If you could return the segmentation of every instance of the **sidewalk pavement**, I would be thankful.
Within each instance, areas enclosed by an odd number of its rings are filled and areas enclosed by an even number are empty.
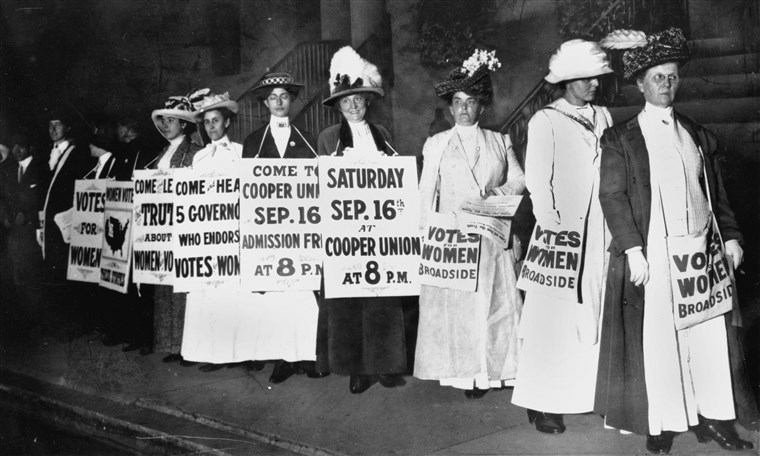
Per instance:
[[[162,363],[162,354],[143,355],[122,352],[120,346],[110,347],[84,337],[68,342],[30,341],[14,346],[4,343],[0,350],[0,394],[12,396],[29,410],[48,414],[51,406],[66,407],[96,417],[124,439],[159,440],[167,444],[163,454],[181,454],[362,455],[621,455],[648,454],[643,437],[604,430],[601,417],[591,414],[565,416],[566,432],[561,435],[540,434],[528,423],[525,410],[510,404],[512,389],[491,391],[480,399],[466,399],[462,391],[406,376],[407,386],[388,389],[377,384],[361,395],[349,394],[348,377],[333,375],[315,380],[299,374],[276,386],[268,382],[273,364],[258,372],[249,372],[239,367],[207,373],[175,363]],[[714,442],[699,444],[692,433],[676,436],[671,455],[727,454]],[[737,427],[741,437],[754,442],[756,449],[741,454],[760,454],[760,432]]]

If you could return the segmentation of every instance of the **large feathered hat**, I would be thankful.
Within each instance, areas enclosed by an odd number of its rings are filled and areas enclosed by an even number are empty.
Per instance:
[[[163,136],[163,132],[159,125],[158,117],[171,117],[183,120],[190,123],[195,123],[196,116],[197,112],[195,111],[194,104],[200,101],[205,95],[209,93],[209,88],[194,91],[185,96],[170,96],[164,105],[164,108],[155,110],[151,113],[151,117],[156,127]]]
[[[196,111],[195,117],[196,121],[201,121],[205,113],[217,109],[226,108],[236,115],[240,107],[236,101],[230,99],[229,93],[225,92],[224,94],[217,94],[209,93],[208,89],[204,89],[206,92],[201,99],[194,102],[193,106]]]
[[[331,107],[343,96],[355,93],[372,93],[383,96],[385,92],[382,88],[382,78],[376,66],[364,59],[350,46],[345,46],[338,50],[332,57],[330,68],[330,96],[323,101],[323,105]]]
[[[489,72],[501,68],[501,64],[495,56],[495,51],[489,51],[476,49],[472,55],[459,67],[450,72],[447,79],[434,85],[435,92],[440,97],[449,102],[453,94],[460,91],[476,94],[485,94],[489,102],[492,94],[492,86]]]
[[[614,49],[627,49],[623,55],[624,78],[632,80],[648,69],[668,62],[685,63],[690,59],[691,53],[684,35],[681,29],[676,27],[672,27],[666,30],[647,36],[640,32],[625,30],[617,30],[611,33],[600,42],[603,47]]]
[[[562,43],[555,53],[549,59],[549,73],[544,77],[547,82],[555,84],[564,81],[582,78],[590,78],[613,72],[606,54],[596,42],[579,39],[574,39]]]

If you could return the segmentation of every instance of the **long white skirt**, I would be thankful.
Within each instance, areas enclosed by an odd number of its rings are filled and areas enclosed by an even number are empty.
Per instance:
[[[188,294],[181,355],[187,360],[214,363],[232,363],[252,360],[283,359],[287,361],[312,360],[316,359],[316,336],[318,308],[314,293],[310,291],[252,293],[236,291],[210,291],[192,292]]]

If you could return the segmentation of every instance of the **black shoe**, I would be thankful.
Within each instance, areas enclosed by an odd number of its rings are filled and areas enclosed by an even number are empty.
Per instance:
[[[554,434],[560,434],[564,432],[566,428],[563,422],[563,415],[559,414],[549,413],[528,409],[527,413],[528,413],[529,422],[531,423],[535,422],[536,430],[543,433]]]
[[[293,363],[288,362],[284,361],[276,361],[273,371],[268,381],[271,383],[277,384],[285,381],[295,373],[295,369]]]
[[[353,394],[360,394],[370,388],[373,384],[377,382],[377,378],[375,376],[365,375],[350,375],[350,392]]]
[[[223,364],[213,364],[209,363],[204,365],[199,368],[200,371],[206,373],[220,370],[224,368],[226,366]]]
[[[306,374],[308,378],[323,378],[330,375],[330,373],[328,372],[320,372],[314,371],[312,372],[307,372]]]
[[[390,388],[404,386],[406,383],[402,376],[396,374],[392,375],[378,375],[377,377],[378,381],[383,387]]]
[[[198,364],[198,362],[186,361],[188,360],[181,359],[179,363],[181,367],[190,367],[194,366]]]
[[[738,451],[752,449],[753,445],[751,442],[740,439],[734,427],[733,420],[729,421],[724,421],[709,419],[699,416],[699,424],[692,429],[700,443],[705,443],[713,440],[726,450]]]
[[[140,349],[142,346],[142,344],[138,343],[131,343],[122,348],[123,353],[124,352],[128,352]]]
[[[253,371],[261,371],[264,367],[266,362],[262,361],[248,361],[242,364],[245,370],[250,372]]]
[[[489,391],[488,389],[484,389],[474,388],[475,389],[465,390],[465,397],[469,399],[477,399],[481,398]]]
[[[663,431],[660,435],[647,435],[646,447],[648,451],[654,454],[669,454],[671,449],[675,433],[670,431]]]
[[[163,362],[168,363],[180,361],[182,360],[182,356],[179,354],[170,354],[161,359]]]
[[[329,375],[329,372],[316,372],[316,361],[303,361],[298,363],[297,364],[297,374],[304,374],[310,378],[323,378]]]

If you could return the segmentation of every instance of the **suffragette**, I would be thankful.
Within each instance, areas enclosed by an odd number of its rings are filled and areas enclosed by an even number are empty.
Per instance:
[[[600,201],[612,235],[603,325],[595,411],[605,416],[606,425],[647,435],[646,448],[654,454],[669,453],[676,434],[692,429],[700,442],[715,441],[726,450],[752,449],[752,443],[741,439],[734,427],[734,418],[758,419],[756,404],[743,377],[741,355],[730,316],[719,316],[682,330],[675,329],[674,294],[671,286],[667,236],[694,236],[711,226],[714,217],[725,244],[725,251],[735,268],[742,262],[741,236],[722,183],[715,135],[672,108],[681,80],[681,67],[691,56],[681,29],[672,28],[648,37],[639,46],[626,51],[623,57],[625,78],[635,80],[647,103],[638,115],[607,130],[602,139]]]
[[[545,78],[548,82],[560,85],[564,90],[564,95],[537,112],[529,122],[526,155],[526,183],[531,195],[538,233],[560,233],[548,243],[559,250],[566,247],[560,237],[564,233],[569,245],[578,248],[570,251],[578,257],[572,262],[577,274],[565,283],[560,280],[533,287],[527,290],[520,328],[521,351],[512,403],[528,409],[529,418],[541,433],[562,433],[565,429],[562,414],[590,412],[593,408],[599,345],[598,338],[608,256],[606,252],[610,239],[598,198],[601,151],[600,139],[603,131],[612,124],[608,109],[592,105],[602,75],[612,72],[606,55],[597,43],[576,39],[563,43],[549,60],[549,73]],[[532,236],[530,250],[543,247],[546,236]],[[573,287],[570,297],[556,296],[554,288]]]
[[[480,239],[479,277],[476,292],[422,285],[420,296],[420,313],[414,372],[415,377],[439,381],[443,385],[463,389],[467,398],[480,398],[491,388],[511,385],[515,378],[518,354],[517,330],[522,306],[522,299],[516,287],[515,254],[513,248],[505,248],[487,237],[474,235]],[[479,200],[490,195],[519,195],[525,188],[524,175],[515,155],[509,136],[479,127],[479,118],[494,97],[489,73],[500,65],[492,52],[476,51],[472,57],[449,75],[448,79],[435,85],[436,94],[448,103],[450,112],[456,124],[453,128],[429,138],[423,148],[424,164],[420,181],[422,219],[420,224],[423,230],[429,213],[458,211],[462,203],[469,199]]]

